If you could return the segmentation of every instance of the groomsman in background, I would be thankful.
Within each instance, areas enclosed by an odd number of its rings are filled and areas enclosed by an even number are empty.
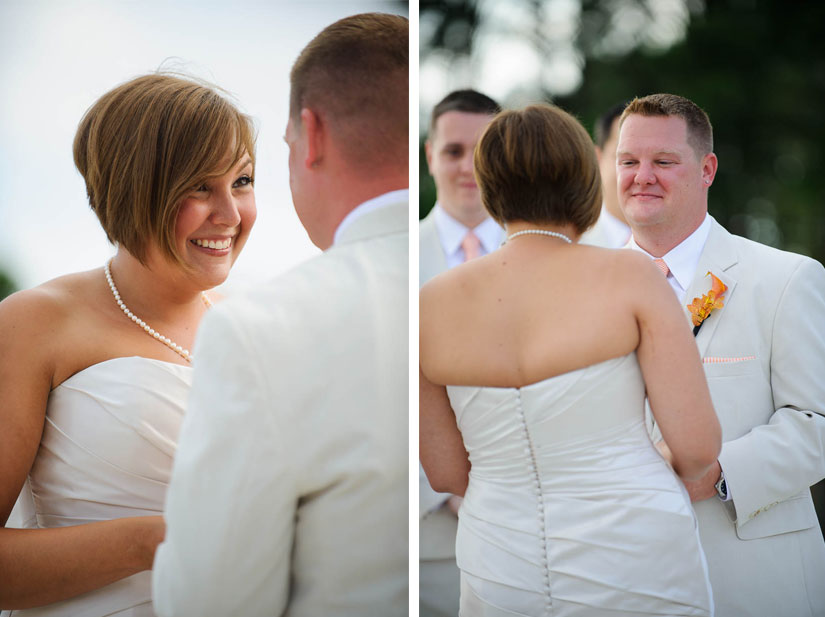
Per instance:
[[[481,133],[501,107],[492,98],[473,90],[459,90],[449,94],[436,105],[431,116],[429,137],[425,145],[428,166],[436,186],[437,202],[427,217],[420,222],[419,237],[419,281],[422,285],[434,276],[469,259],[489,253],[499,247],[503,237],[503,230],[487,213],[481,202],[480,194],[473,175],[473,152]],[[419,604],[421,617],[454,617],[458,614],[460,579],[455,560],[455,539],[457,527],[457,513],[461,497],[435,492],[430,486],[423,469],[419,467],[420,482],[419,491]]]
[[[628,101],[624,101],[611,107],[597,119],[594,131],[595,135],[596,150],[602,181],[602,190],[603,202],[600,216],[596,223],[580,237],[579,243],[610,248],[620,248],[625,247],[632,234],[619,205],[617,187],[616,162],[616,151],[619,133],[619,119]]]
[[[705,112],[688,99],[668,94],[656,94],[632,101],[622,114],[617,156],[619,200],[634,234],[630,246],[654,258],[684,306],[693,305],[694,320],[686,309],[686,327],[693,327],[713,400],[723,431],[723,446],[717,463],[704,478],[686,485],[696,511],[701,539],[707,558],[717,617],[808,617],[825,615],[825,545],[808,488],[825,477],[825,267],[808,257],[781,251],[732,235],[707,214],[708,191],[718,169],[710,122]],[[662,439],[654,427],[654,439]]]
[[[420,253],[419,277],[421,285],[440,272],[478,256],[484,255],[498,248],[503,238],[503,229],[489,217],[481,202],[480,194],[473,175],[473,152],[479,137],[494,115],[500,111],[500,106],[491,98],[473,90],[459,90],[449,94],[436,105],[432,111],[429,136],[425,144],[427,163],[436,187],[437,200],[431,211],[420,223],[419,235]]]
[[[408,614],[409,514],[408,403],[409,279],[408,254],[409,108],[408,21],[400,16],[372,13],[345,18],[324,29],[301,53],[291,71],[290,115],[284,137],[289,149],[290,187],[296,211],[310,238],[324,253],[245,295],[235,296],[215,306],[205,318],[197,339],[192,393],[182,428],[166,505],[167,538],[158,549],[153,570],[154,607],[159,615],[403,617]]]

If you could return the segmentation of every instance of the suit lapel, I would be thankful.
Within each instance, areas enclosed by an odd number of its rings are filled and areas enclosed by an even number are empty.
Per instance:
[[[694,298],[704,296],[712,287],[712,278],[706,274],[710,271],[719,278],[727,287],[724,297],[725,307],[714,310],[702,325],[696,337],[696,341],[701,356],[705,357],[706,350],[720,322],[725,319],[725,309],[733,295],[737,282],[729,271],[738,261],[738,256],[734,248],[731,234],[713,219],[712,224],[707,241],[701,255],[692,281],[687,291],[683,308],[691,328],[693,328],[690,311],[686,307]]]

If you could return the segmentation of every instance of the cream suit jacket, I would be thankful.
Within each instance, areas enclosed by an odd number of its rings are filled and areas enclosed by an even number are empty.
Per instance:
[[[204,321],[195,350],[195,374],[189,408],[183,424],[166,505],[167,536],[156,555],[153,575],[154,605],[159,616],[186,615],[389,617],[408,614],[408,205],[406,201],[364,214],[350,225],[334,247],[248,295],[230,299],[215,307]]]
[[[715,497],[694,504],[711,577],[717,617],[792,617],[825,616],[825,548],[808,487],[825,477],[825,268],[810,258],[777,250],[731,234],[714,220],[693,281],[687,291],[686,303],[707,293],[711,286],[710,271],[726,284],[725,307],[715,310],[702,326],[696,337],[713,401],[722,427],[724,444],[719,459],[733,500],[726,503]]]
[[[419,222],[419,287],[438,274],[447,270],[447,262],[445,253],[440,241],[435,221],[435,209],[432,209],[425,218]]]

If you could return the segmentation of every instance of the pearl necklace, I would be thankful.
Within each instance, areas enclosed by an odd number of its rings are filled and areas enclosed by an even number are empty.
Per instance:
[[[559,238],[564,240],[568,243],[572,244],[572,240],[564,234],[547,230],[537,229],[527,229],[512,234],[506,237],[506,242],[516,237],[529,234],[544,235]]]
[[[140,327],[148,334],[174,351],[184,358],[187,362],[191,363],[193,359],[192,355],[189,351],[168,338],[156,331],[133,313],[132,313],[121,299],[119,292],[114,282],[110,271],[110,267],[112,260],[105,264],[105,274],[108,284],[119,307],[130,320]],[[201,292],[201,297],[207,308],[211,307],[212,303],[204,292]]]

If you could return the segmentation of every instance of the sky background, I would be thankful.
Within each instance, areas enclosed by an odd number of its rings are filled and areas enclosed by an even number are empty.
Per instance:
[[[162,68],[180,70],[215,83],[233,94],[242,111],[254,117],[258,132],[256,177],[257,223],[225,286],[225,291],[271,278],[319,252],[309,241],[293,209],[288,185],[287,148],[282,138],[288,115],[289,71],[300,50],[324,27],[345,16],[368,11],[398,12],[398,3],[357,1],[277,1],[232,3],[213,0],[131,1],[119,0],[0,0],[0,152],[0,268],[8,272],[19,288],[28,288],[60,275],[99,267],[114,253],[87,202],[84,183],[72,160],[72,140],[83,113],[104,93],[128,79]]]

